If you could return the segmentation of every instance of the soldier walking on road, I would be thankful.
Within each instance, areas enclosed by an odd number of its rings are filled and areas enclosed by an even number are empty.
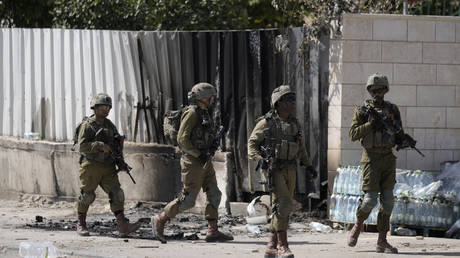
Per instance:
[[[183,187],[179,197],[169,203],[161,214],[152,217],[152,222],[153,232],[157,239],[166,244],[166,240],[163,234],[165,225],[170,218],[174,218],[179,213],[194,207],[196,199],[201,188],[206,195],[207,199],[205,211],[205,218],[208,222],[208,229],[205,240],[209,242],[226,241],[233,240],[232,236],[224,234],[218,231],[217,221],[218,217],[218,209],[221,199],[221,191],[218,189],[216,177],[212,162],[208,162],[210,159],[210,151],[217,129],[210,112],[215,100],[216,90],[211,84],[205,83],[199,83],[194,85],[189,93],[189,101],[190,105],[183,111],[177,137],[177,141],[182,153],[181,162],[181,176]]]
[[[306,172],[311,173],[313,178],[317,178],[317,173],[310,164],[301,132],[301,128],[295,116],[296,104],[296,99],[295,92],[291,90],[290,86],[285,85],[275,88],[271,96],[271,105],[272,109],[260,119],[253,130],[248,142],[248,158],[258,162],[262,162],[261,168],[273,167],[271,172],[263,169],[265,178],[272,176],[274,187],[272,194],[273,199],[272,218],[270,228],[271,232],[265,253],[265,257],[294,257],[288,245],[287,236],[287,232],[289,220],[289,216],[292,211],[292,203],[296,182],[297,159],[300,159],[300,164],[306,167]],[[269,158],[262,152],[261,148],[270,149],[273,157]],[[274,164],[268,164],[271,160]]]
[[[389,86],[387,77],[378,73],[369,76],[367,81],[366,88],[372,98],[364,102],[363,106],[356,108],[349,132],[349,135],[352,141],[360,140],[363,150],[361,161],[363,182],[362,189],[364,193],[364,198],[356,210],[357,220],[348,237],[348,244],[351,248],[357,244],[358,238],[364,222],[368,217],[374,207],[377,203],[377,198],[380,198],[380,207],[378,215],[377,226],[379,234],[376,249],[377,252],[383,252],[398,253],[398,250],[387,242],[387,234],[390,224],[390,218],[394,204],[393,188],[396,182],[396,158],[391,149],[396,145],[407,146],[406,139],[402,139],[397,135],[405,135],[402,131],[397,134],[390,134],[385,131],[385,125],[383,121],[370,114],[369,110],[375,110],[380,117],[387,117],[390,121],[384,121],[396,125],[401,128],[401,118],[399,109],[396,105],[384,100],[384,96],[389,90]]]
[[[139,223],[130,224],[124,215],[124,193],[120,186],[120,182],[116,173],[116,167],[114,161],[109,157],[112,150],[110,146],[118,132],[115,126],[107,117],[112,107],[112,99],[106,94],[102,93],[96,95],[91,101],[90,106],[94,111],[95,114],[83,121],[78,130],[78,138],[79,150],[81,155],[79,173],[81,194],[77,202],[78,222],[77,229],[77,233],[82,236],[89,236],[88,229],[86,223],[86,215],[89,207],[95,199],[95,190],[99,185],[109,195],[110,203],[110,207],[116,218],[120,236],[125,236],[130,233],[135,231],[140,227]],[[97,132],[103,132],[106,137],[103,142],[95,136]]]

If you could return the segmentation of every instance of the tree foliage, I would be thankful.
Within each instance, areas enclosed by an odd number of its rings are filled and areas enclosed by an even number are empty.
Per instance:
[[[144,29],[146,19],[148,10],[146,3],[142,0],[59,0],[55,0],[55,4],[52,13],[54,27],[80,29],[102,29],[125,30],[140,30]]]
[[[30,28],[47,27],[51,27],[52,23],[52,17],[50,12],[53,7],[54,0],[0,0],[0,23],[1,27],[25,27]]]
[[[313,39],[320,33],[328,30],[334,22],[340,23],[340,18],[343,12],[359,13],[390,13],[395,14],[402,13],[403,0],[392,0],[386,1],[372,0],[206,0],[0,0],[0,25],[4,27],[51,27],[85,29],[149,30],[215,30],[271,28],[278,28],[304,25],[309,28],[309,33]],[[409,0],[409,13],[416,14],[435,14],[440,15],[458,12],[460,0],[433,1],[423,0]],[[449,12],[442,11],[449,7]]]
[[[147,22],[148,26],[162,30],[217,30],[240,29],[248,27],[248,15],[245,6],[245,0],[227,0],[223,1],[219,0],[151,0],[146,2],[150,10]]]

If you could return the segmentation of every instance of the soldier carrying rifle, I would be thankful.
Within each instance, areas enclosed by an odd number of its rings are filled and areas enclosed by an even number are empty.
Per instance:
[[[163,234],[165,225],[170,219],[175,217],[179,213],[194,207],[197,196],[201,188],[206,195],[207,201],[205,212],[205,218],[208,222],[208,229],[205,240],[208,242],[225,241],[233,240],[232,236],[221,233],[218,229],[217,221],[218,217],[218,210],[221,199],[221,192],[218,188],[214,169],[211,160],[213,155],[219,145],[222,134],[222,129],[218,130],[211,116],[211,111],[215,101],[216,89],[210,83],[199,83],[194,85],[189,93],[189,101],[190,105],[183,111],[177,136],[177,142],[182,153],[181,162],[181,176],[183,188],[178,197],[167,205],[162,213],[151,218],[154,236],[163,243],[167,243]]]
[[[301,128],[295,116],[296,104],[296,96],[294,91],[287,85],[282,85],[274,90],[271,97],[271,110],[259,119],[248,141],[248,157],[253,160],[262,163],[260,167],[268,175],[263,175],[268,179],[271,197],[273,198],[272,217],[270,228],[271,232],[265,252],[265,257],[294,257],[288,245],[287,236],[287,232],[289,220],[289,216],[292,211],[292,203],[296,182],[296,172],[297,160],[300,160],[301,165],[305,166],[307,172],[311,174],[313,178],[317,178],[317,173],[311,165],[306,150],[304,142],[301,136]]]
[[[117,151],[114,147],[120,145],[120,136],[115,126],[107,117],[112,107],[112,100],[107,94],[101,93],[93,97],[90,106],[94,111],[94,115],[84,120],[77,128],[76,132],[81,156],[79,173],[81,194],[77,202],[78,221],[77,228],[77,234],[88,237],[89,233],[86,223],[86,215],[89,207],[95,199],[95,190],[99,185],[109,195],[110,203],[110,208],[116,218],[120,236],[124,236],[139,229],[140,223],[130,224],[124,215],[124,193],[121,188],[117,173],[118,170],[125,170],[129,173],[129,166],[124,162],[120,146]]]
[[[415,144],[415,140],[403,132],[400,111],[396,105],[384,100],[384,96],[389,90],[388,80],[386,76],[377,73],[369,76],[367,81],[366,88],[372,98],[365,101],[362,106],[356,108],[349,132],[349,135],[352,141],[360,141],[363,148],[361,162],[363,182],[362,189],[364,193],[364,197],[356,211],[357,220],[348,237],[348,245],[353,248],[357,243],[360,232],[364,222],[368,217],[374,207],[377,203],[377,198],[380,198],[380,207],[377,222],[377,229],[379,233],[376,248],[376,252],[383,252],[398,253],[398,250],[387,242],[387,235],[390,225],[390,218],[394,204],[393,188],[396,182],[396,158],[392,151],[393,147],[397,146],[397,149],[409,147],[416,149]]]

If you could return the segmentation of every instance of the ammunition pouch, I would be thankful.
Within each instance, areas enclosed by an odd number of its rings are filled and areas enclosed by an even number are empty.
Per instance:
[[[281,140],[281,142],[275,145],[275,158],[281,160],[295,160],[297,156],[297,154],[299,150],[299,146],[297,142],[290,142],[286,140]]]

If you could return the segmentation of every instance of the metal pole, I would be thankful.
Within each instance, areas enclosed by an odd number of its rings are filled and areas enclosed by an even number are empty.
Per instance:
[[[407,0],[404,0],[403,3],[403,15],[407,15],[407,13],[408,5]]]

